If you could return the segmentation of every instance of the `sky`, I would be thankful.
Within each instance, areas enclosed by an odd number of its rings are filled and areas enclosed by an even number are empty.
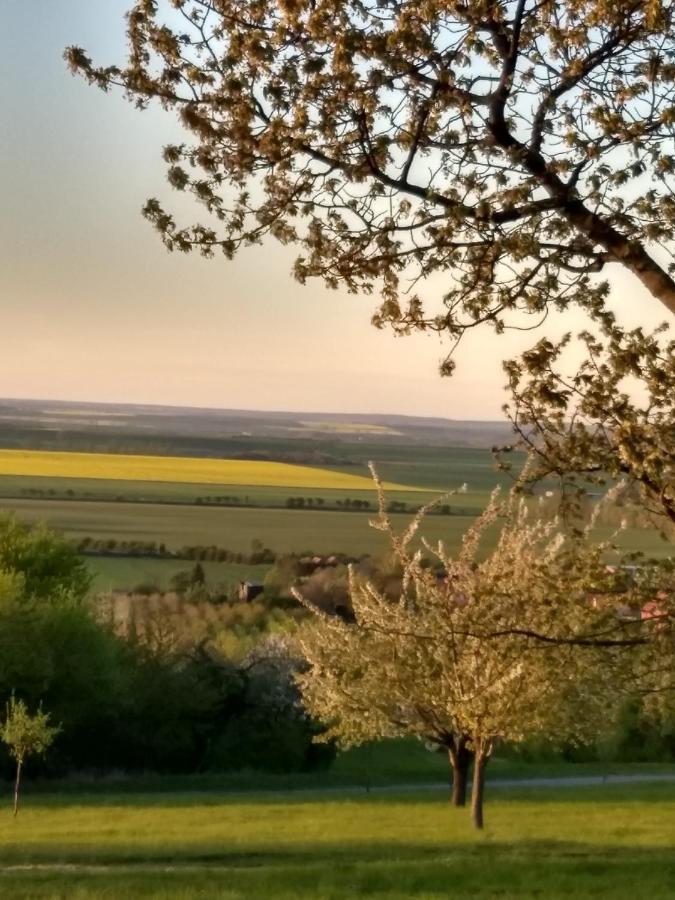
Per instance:
[[[124,61],[124,14],[131,0],[0,0],[4,18],[0,37],[0,301],[2,310],[0,396],[252,409],[429,415],[457,419],[498,419],[506,398],[500,361],[535,343],[533,334],[513,333],[500,337],[483,328],[468,337],[457,354],[458,374],[441,380],[437,369],[449,346],[437,336],[396,337],[369,324],[378,298],[326,290],[318,280],[301,287],[290,275],[295,251],[273,243],[245,251],[234,261],[169,254],[140,211],[147,197],[159,196],[170,209],[181,210],[179,199],[166,183],[160,148],[178,137],[179,127],[172,115],[156,109],[140,113],[116,94],[106,95],[70,75],[61,57],[67,44],[81,45],[100,65]],[[625,323],[655,325],[666,317],[665,310],[628,274],[613,275],[615,304]],[[583,319],[568,316],[564,321],[553,317],[545,328],[550,335],[583,327]]]

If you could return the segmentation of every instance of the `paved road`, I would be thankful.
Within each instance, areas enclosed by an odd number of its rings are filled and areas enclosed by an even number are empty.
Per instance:
[[[621,784],[635,784],[657,782],[675,782],[675,772],[669,773],[609,775],[592,775],[549,777],[517,778],[501,778],[487,779],[487,786],[491,788],[558,788]],[[449,789],[449,783],[440,782],[420,785],[413,784],[381,786],[370,790],[389,790],[387,791],[428,789],[430,790]]]
[[[561,788],[609,785],[638,784],[660,782],[675,783],[675,767],[672,773],[650,773],[615,775],[584,775],[578,776],[487,779],[487,787],[492,788]],[[450,782],[438,782],[407,783],[380,785],[355,784],[349,785],[333,785],[322,787],[278,788],[263,788],[252,790],[243,790],[227,791],[227,793],[245,796],[253,793],[305,795],[366,793],[385,793],[433,791],[449,791],[451,787]]]
[[[633,784],[655,782],[675,782],[675,771],[671,773],[648,773],[634,774],[569,776],[557,777],[539,777],[523,779],[498,779],[488,780],[489,786],[502,787],[573,787],[608,784]]]

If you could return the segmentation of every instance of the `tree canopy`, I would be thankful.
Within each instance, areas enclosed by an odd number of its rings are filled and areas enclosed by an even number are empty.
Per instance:
[[[51,745],[54,739],[60,733],[60,726],[53,726],[49,724],[50,717],[39,708],[34,715],[30,714],[24,702],[12,695],[7,705],[5,721],[0,725],[0,739],[7,747],[16,764],[13,813],[16,818],[18,811],[22,767],[27,758],[32,755],[43,755]]]
[[[562,359],[571,335],[556,342],[544,338],[519,359],[506,363],[512,400],[506,411],[523,445],[531,454],[525,480],[535,481],[552,475],[560,479],[563,498],[574,504],[583,486],[579,479],[604,483],[609,476],[618,479],[629,478],[639,489],[639,506],[661,526],[668,522],[671,535],[675,521],[675,342],[639,328],[627,331],[609,323],[600,337],[585,331],[581,336],[587,356],[575,373],[566,373]]]
[[[85,563],[73,545],[61,536],[42,525],[34,527],[20,521],[14,515],[0,517],[0,571],[18,576],[23,580],[23,595],[25,599],[41,601],[55,601],[67,598],[76,601],[82,601],[91,587],[92,577]]]
[[[497,741],[517,743],[536,735],[569,742],[585,742],[610,729],[624,700],[639,690],[665,685],[673,668],[659,652],[653,655],[651,634],[642,628],[639,616],[621,617],[616,608],[629,599],[625,570],[608,568],[603,558],[609,546],[561,535],[556,520],[537,519],[522,500],[502,504],[496,496],[464,537],[460,552],[451,557],[442,545],[424,548],[433,565],[426,565],[411,543],[424,513],[418,515],[402,535],[395,534],[381,494],[380,516],[375,525],[386,532],[403,571],[403,586],[398,600],[384,594],[370,581],[351,576],[352,622],[320,612],[299,592],[295,595],[317,614],[313,625],[300,633],[300,643],[309,666],[298,678],[308,711],[329,725],[325,738],[335,738],[348,745],[381,736],[412,734],[451,749],[467,748],[474,758],[473,814],[475,825],[482,826],[483,771]],[[657,677],[650,662],[641,671],[641,658],[663,660]],[[486,547],[486,538],[495,527],[498,532],[494,549]],[[673,640],[668,624],[659,640]],[[453,757],[454,777],[459,774]]]
[[[270,235],[300,248],[294,271],[300,281],[318,275],[330,286],[379,293],[383,299],[374,320],[402,331],[431,328],[459,337],[467,327],[489,321],[499,329],[523,322],[519,311],[541,319],[551,305],[562,309],[574,302],[595,313],[602,309],[608,287],[601,277],[613,266],[625,267],[675,313],[672,253],[675,246],[674,144],[675,102],[675,36],[672,0],[255,0],[136,0],[128,14],[128,59],[125,66],[96,66],[81,47],[70,47],[65,54],[71,69],[105,90],[118,84],[140,108],[153,99],[177,113],[193,142],[164,147],[171,186],[192,193],[206,209],[204,221],[184,227],[154,198],[144,209],[171,250],[233,253]],[[446,278],[439,298],[421,296],[418,285],[437,272]]]

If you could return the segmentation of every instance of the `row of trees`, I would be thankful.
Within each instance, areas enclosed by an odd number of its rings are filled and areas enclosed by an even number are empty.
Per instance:
[[[119,540],[115,538],[94,538],[86,536],[74,543],[78,553],[86,555],[115,556],[169,558],[174,558],[174,553],[168,550],[165,543],[154,541],[132,540]]]
[[[249,503],[249,497],[245,496],[243,499],[239,496],[233,495],[209,496],[197,496],[194,502],[198,505],[204,504],[211,505],[241,505],[242,503],[247,504]]]
[[[168,549],[165,543],[156,541],[122,540],[111,538],[94,538],[87,536],[77,541],[74,545],[78,553],[85,555],[163,558],[188,560],[226,562],[255,565],[275,563],[277,553],[256,540],[251,541],[251,550],[247,552],[234,551],[215,545],[189,545],[173,550]]]

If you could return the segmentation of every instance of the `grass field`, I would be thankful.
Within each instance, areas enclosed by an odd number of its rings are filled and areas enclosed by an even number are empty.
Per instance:
[[[17,821],[12,820],[8,805],[0,814],[0,895],[15,898],[191,898],[335,900],[339,898],[376,897],[382,900],[461,898],[600,898],[665,900],[675,895],[675,784],[547,790],[531,789],[492,790],[488,802],[485,834],[478,835],[470,829],[467,811],[450,808],[445,796],[434,792],[398,794],[292,794],[280,795],[156,794],[28,796]]]
[[[38,499],[73,499],[124,502],[145,502],[195,504],[198,498],[217,497],[229,497],[227,505],[241,505],[266,507],[285,506],[288,497],[311,498],[314,503],[321,499],[326,507],[333,507],[345,499],[370,500],[373,510],[376,505],[376,498],[371,479],[368,489],[339,489],[249,485],[205,484],[141,481],[118,481],[107,479],[59,478],[0,475],[0,499],[31,499],[31,492],[39,492]],[[438,492],[387,489],[387,499],[402,501],[415,506],[438,497]],[[487,493],[483,491],[472,491],[457,496],[456,503],[464,509],[480,510],[485,505]]]
[[[368,514],[327,511],[179,506],[148,504],[126,504],[49,500],[7,500],[2,503],[5,510],[12,510],[29,522],[44,521],[71,537],[115,538],[121,540],[155,540],[164,542],[170,550],[189,544],[214,544],[238,552],[250,552],[252,540],[257,540],[279,552],[346,553],[356,555],[381,552],[387,546],[384,535],[370,527]],[[430,517],[424,532],[433,540],[444,536],[450,543],[457,541],[472,517]],[[409,521],[409,515],[392,516],[402,529]]]
[[[22,519],[31,522],[43,521],[70,537],[114,538],[118,540],[154,540],[164,542],[170,550],[189,544],[214,544],[238,552],[251,551],[251,541],[258,540],[280,553],[296,552],[364,554],[382,552],[386,547],[386,536],[369,526],[370,516],[366,514],[330,511],[275,509],[245,509],[191,506],[167,506],[159,504],[134,504],[47,500],[27,500],[12,499],[2,501],[3,509],[16,512]],[[423,533],[431,541],[444,540],[449,548],[456,548],[474,516],[430,516],[424,524]],[[643,528],[630,528],[620,534],[618,540],[622,547],[659,556],[670,556],[672,545],[661,540],[656,532]],[[401,530],[410,522],[410,515],[397,514],[390,516],[396,527]],[[612,529],[602,528],[598,530],[598,537],[607,537]]]
[[[139,585],[155,585],[161,590],[168,590],[171,577],[179,571],[189,570],[195,563],[189,560],[86,556],[86,562],[94,577],[94,591],[105,591],[113,588],[125,590],[130,590]],[[205,572],[207,585],[211,589],[227,584],[234,585],[241,581],[249,581],[253,583],[262,583],[269,566],[204,561],[201,564]]]
[[[387,548],[385,535],[369,526],[372,515],[334,511],[179,506],[50,500],[5,499],[2,503],[3,510],[16,512],[21,519],[30,522],[44,521],[73,539],[85,536],[123,540],[154,540],[165,543],[170,550],[191,544],[215,544],[236,552],[249,552],[254,539],[278,552],[345,553],[355,555],[380,553]],[[455,549],[473,516],[432,516],[424,522],[423,533],[431,541],[444,540],[449,548]],[[618,536],[622,547],[659,556],[670,556],[672,545],[661,540],[656,532],[645,529],[628,529]],[[410,520],[408,514],[391,515],[396,528],[403,530]],[[598,529],[598,537],[607,537],[612,529]]]
[[[372,480],[364,476],[340,471],[278,462],[162,456],[12,450],[0,449],[0,474],[15,476],[35,476],[52,478],[104,479],[122,481],[189,483],[197,485],[266,486],[280,486],[302,490],[316,488],[373,491]],[[402,485],[391,485],[392,489],[402,491],[418,489]]]

